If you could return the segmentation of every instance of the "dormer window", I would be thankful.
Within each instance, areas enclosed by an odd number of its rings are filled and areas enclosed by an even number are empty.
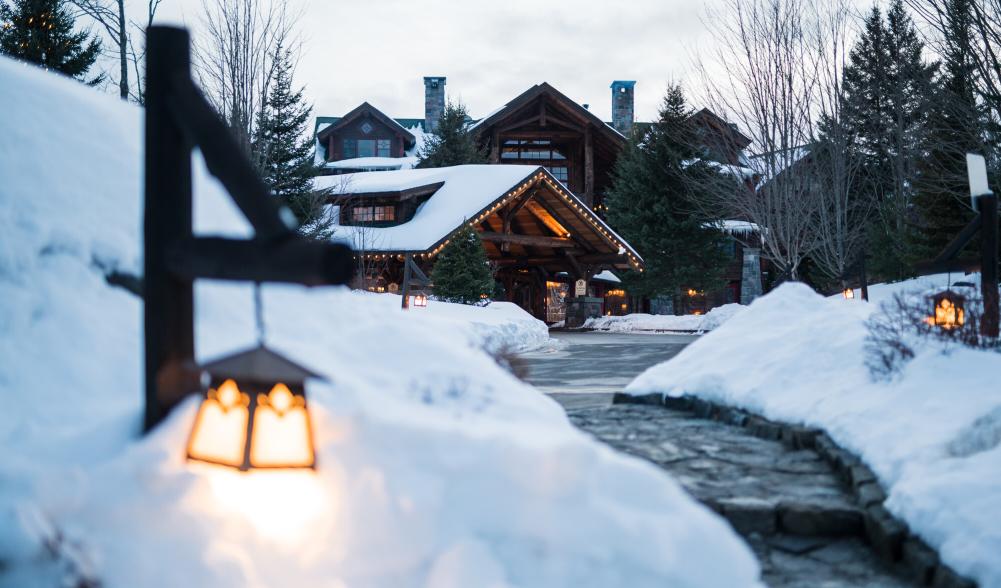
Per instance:
[[[353,208],[352,213],[352,221],[356,223],[379,222],[389,222],[395,220],[395,206],[358,206]]]

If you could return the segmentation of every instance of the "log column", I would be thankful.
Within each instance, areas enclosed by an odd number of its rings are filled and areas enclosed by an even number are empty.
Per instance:
[[[584,198],[585,204],[589,207],[593,207],[594,201],[594,167],[593,144],[591,128],[590,123],[585,127],[584,142]]]

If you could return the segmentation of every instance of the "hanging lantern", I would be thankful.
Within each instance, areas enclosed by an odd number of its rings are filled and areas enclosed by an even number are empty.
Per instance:
[[[428,298],[426,294],[422,293],[419,293],[411,296],[411,306],[419,308],[426,308],[428,305]]]
[[[854,289],[850,288],[845,288],[842,293],[844,298],[847,299],[854,299],[855,295],[854,294]]]
[[[946,290],[932,297],[933,305],[933,314],[926,320],[929,324],[940,327],[947,330],[959,327],[965,324],[965,297],[951,290]]]
[[[205,364],[202,368],[209,378],[209,388],[196,416],[187,447],[187,457],[191,460],[237,468],[243,471],[253,469],[314,468],[315,460],[311,425],[306,403],[304,382],[308,378],[319,377],[311,371],[268,349],[264,345]]]

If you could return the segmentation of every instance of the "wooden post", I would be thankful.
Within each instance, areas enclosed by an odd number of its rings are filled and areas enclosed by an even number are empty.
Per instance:
[[[981,323],[981,334],[987,337],[997,338],[999,334],[999,302],[998,277],[998,204],[996,195],[989,194],[977,197],[977,205],[981,220],[981,285],[984,311]]]
[[[594,207],[594,167],[593,144],[591,128],[590,123],[585,127],[584,164],[584,198],[585,204],[589,207]]]
[[[147,36],[147,79],[145,117],[144,297],[145,371],[145,396],[144,431],[150,430],[180,398],[189,392],[185,376],[188,367],[194,365],[193,280],[172,274],[167,267],[167,252],[170,244],[192,237],[192,189],[190,156],[191,146],[169,111],[170,80],[177,75],[188,76],[190,70],[189,37],[186,30],[151,26]]]
[[[861,296],[863,300],[867,301],[869,300],[867,276],[867,273],[865,257],[865,253],[863,250],[859,264],[860,282]]]
[[[492,134],[491,143],[491,148],[489,156],[489,162],[493,164],[500,163],[501,157],[501,153],[500,136],[498,130],[495,129]]]
[[[404,261],[404,272],[402,288],[401,287],[402,299],[401,308],[405,310],[409,309],[409,301],[410,285],[412,277],[411,274],[411,254],[406,254]]]

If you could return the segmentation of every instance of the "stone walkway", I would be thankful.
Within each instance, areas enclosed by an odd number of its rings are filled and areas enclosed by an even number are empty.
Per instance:
[[[695,498],[722,514],[749,543],[762,564],[764,582],[773,587],[895,587],[914,586],[886,567],[862,539],[863,515],[826,462],[811,450],[791,450],[780,442],[760,439],[739,428],[659,406],[633,405],[611,405],[611,394],[555,394],[551,395],[562,404],[574,424],[619,450],[650,461],[671,473]]]

